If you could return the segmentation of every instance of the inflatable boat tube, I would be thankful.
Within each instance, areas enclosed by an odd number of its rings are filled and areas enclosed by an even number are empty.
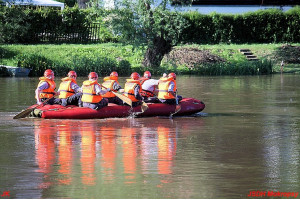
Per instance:
[[[172,114],[175,116],[182,116],[194,114],[200,112],[205,108],[205,104],[201,101],[196,99],[190,98],[183,98],[179,104],[181,108],[179,112],[175,113],[176,105],[171,105],[160,103],[147,103],[149,108],[144,112],[141,112],[141,105],[133,108],[123,105],[109,104],[108,106],[98,110],[95,110],[88,108],[74,106],[70,106],[64,107],[60,105],[46,105],[34,110],[32,116],[37,117],[48,119],[90,119],[113,118],[118,118],[127,117],[131,115],[134,115],[138,117],[168,116]]]

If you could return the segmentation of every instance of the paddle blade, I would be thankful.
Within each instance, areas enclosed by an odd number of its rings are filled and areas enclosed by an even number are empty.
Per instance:
[[[112,91],[113,95],[114,94],[124,102],[128,104],[128,105],[132,107],[132,100],[129,98],[123,95]]]
[[[148,103],[142,102],[142,103],[141,108],[142,112],[144,112],[149,108],[147,104]]]
[[[178,113],[181,109],[181,105],[177,104],[179,105],[176,105],[175,112],[174,114]]]
[[[175,108],[175,109],[174,113],[172,113],[170,114],[170,118],[174,117],[172,116],[174,115],[180,111],[181,109],[181,107],[178,103]]]
[[[27,109],[21,112],[12,118],[14,119],[18,119],[27,117],[35,108],[30,108],[28,109]]]

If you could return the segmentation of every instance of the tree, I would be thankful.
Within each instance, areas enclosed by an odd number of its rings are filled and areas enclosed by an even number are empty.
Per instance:
[[[77,0],[78,7],[82,9],[85,9],[87,7],[87,3],[91,2],[88,0]]]
[[[137,0],[133,1],[127,0],[122,0],[124,1],[115,3],[115,8],[109,11],[105,19],[112,29],[114,34],[118,35],[122,42],[134,44],[134,46],[142,46],[145,51],[144,59],[142,64],[146,67],[158,67],[164,55],[170,52],[173,46],[177,44],[183,30],[188,25],[180,12],[172,11],[167,7],[168,0],[162,0],[158,2],[154,0]]]

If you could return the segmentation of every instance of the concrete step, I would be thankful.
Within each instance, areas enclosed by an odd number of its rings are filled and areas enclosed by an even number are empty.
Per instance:
[[[251,50],[249,49],[239,49],[239,52],[251,52]]]
[[[258,56],[253,55],[253,54],[250,49],[239,49],[239,52],[243,54],[246,58],[248,61],[255,61],[260,60],[256,57]]]
[[[246,56],[247,55],[253,55],[253,53],[251,52],[241,52],[242,54]]]
[[[253,58],[257,58],[257,56],[253,55],[247,55],[246,58],[251,58],[249,59]]]
[[[256,58],[247,58],[248,61],[258,61],[260,59]]]

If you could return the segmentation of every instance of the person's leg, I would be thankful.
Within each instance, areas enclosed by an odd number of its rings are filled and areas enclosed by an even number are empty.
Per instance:
[[[105,98],[103,98],[100,102],[96,104],[96,108],[94,109],[98,110],[108,105],[108,100]]]
[[[77,93],[67,98],[67,105],[74,105],[78,106],[80,104],[82,93]]]
[[[136,102],[132,102],[132,107],[136,107],[142,104],[142,102],[140,101]]]
[[[158,100],[162,103],[169,104],[171,105],[176,104],[176,100],[174,99],[160,99]]]
[[[61,105],[63,106],[67,106],[67,99],[61,99]]]
[[[47,105],[47,104],[50,105],[57,104],[61,104],[62,100],[61,102],[61,99],[57,98],[51,98],[44,104]],[[43,102],[47,100],[47,98],[42,98],[41,101]]]
[[[83,102],[82,107],[85,107],[90,108],[96,110],[97,108],[97,104],[91,103]]]
[[[159,99],[156,97],[148,97],[148,99],[143,101],[147,102],[145,103],[160,103]]]

